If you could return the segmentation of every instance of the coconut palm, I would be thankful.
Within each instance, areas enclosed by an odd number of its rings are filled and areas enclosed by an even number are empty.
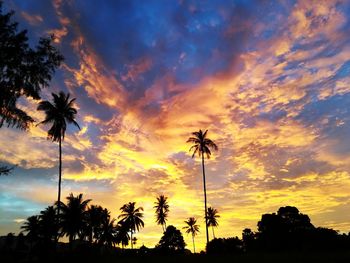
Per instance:
[[[84,200],[82,193],[75,197],[72,193],[67,197],[67,204],[61,203],[62,212],[60,220],[60,224],[62,229],[62,234],[68,236],[70,243],[78,237],[82,239],[84,229],[86,229],[85,225],[86,221],[87,208],[88,204],[91,200],[90,199]]]
[[[130,237],[128,231],[129,231],[128,227],[124,224],[122,223],[118,223],[116,227],[116,232],[117,230],[116,236],[116,240],[117,244],[121,244],[123,248],[128,245]]]
[[[163,195],[161,195],[157,197],[157,200],[154,207],[156,209],[155,214],[156,212],[156,222],[158,225],[162,225],[163,230],[163,234],[166,228],[166,222],[168,215],[169,211],[169,207],[167,199],[169,199]]]
[[[209,206],[207,213],[207,223],[208,227],[212,226],[213,238],[215,239],[214,227],[218,227],[219,224],[218,223],[217,218],[221,217],[218,214],[218,210],[214,208],[210,207]]]
[[[21,227],[22,231],[26,233],[32,247],[34,243],[35,243],[39,240],[40,230],[40,223],[39,216],[35,215],[27,218],[23,225]]]
[[[44,111],[45,115],[45,119],[38,124],[50,124],[52,125],[48,132],[48,138],[54,142],[58,142],[59,146],[59,173],[57,209],[58,216],[60,212],[61,189],[62,169],[62,141],[64,141],[67,124],[73,124],[80,129],[79,125],[75,119],[77,112],[74,103],[76,99],[70,99],[70,93],[65,94],[62,90],[59,94],[52,93],[53,98],[53,102],[47,101],[41,101],[38,106],[36,110]]]
[[[59,228],[57,220],[56,209],[54,206],[48,206],[45,210],[41,211],[39,216],[40,224],[40,235],[46,246],[50,244],[55,240],[58,235]]]
[[[195,245],[194,238],[199,232],[199,226],[195,223],[197,223],[197,220],[193,217],[189,217],[187,221],[183,221],[186,223],[186,226],[182,228],[187,230],[185,231],[187,234],[191,234],[192,236],[193,246],[193,250],[195,254]]]
[[[192,133],[193,137],[190,137],[187,141],[187,143],[191,143],[194,144],[190,147],[190,151],[194,150],[193,151],[192,159],[197,153],[202,160],[202,171],[203,179],[204,197],[205,211],[206,233],[207,245],[209,242],[209,238],[207,220],[207,202],[206,187],[205,166],[205,165],[204,161],[205,155],[207,159],[209,159],[211,155],[211,150],[218,150],[217,146],[212,140],[207,138],[207,134],[208,130],[204,132],[201,130]]]
[[[101,206],[93,205],[92,205],[87,209],[86,214],[86,219],[85,217],[86,222],[85,226],[86,228],[84,231],[84,236],[87,237],[87,238],[90,243],[94,243],[93,242],[94,237],[96,241],[99,231],[103,222],[103,218],[105,213],[103,208]]]
[[[115,225],[115,219],[111,219],[108,215],[108,217],[103,218],[101,226],[99,230],[98,240],[99,244],[104,245],[111,247],[117,243],[117,229]]]
[[[125,204],[119,209],[123,212],[117,217],[122,219],[118,222],[121,224],[125,226],[130,232],[130,240],[133,240],[133,233],[140,230],[140,228],[144,227],[144,223],[142,219],[143,217],[143,208],[141,207],[135,208],[136,203],[134,202],[130,202],[127,204]],[[129,242],[131,243],[131,247],[133,250],[133,242]]]

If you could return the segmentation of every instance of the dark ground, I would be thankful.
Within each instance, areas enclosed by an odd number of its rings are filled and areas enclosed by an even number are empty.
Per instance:
[[[82,262],[86,263],[90,262],[107,263],[123,262],[124,263],[142,263],[146,262],[161,263],[191,263],[195,262],[212,263],[230,262],[239,263],[272,263],[276,262],[291,263],[308,263],[312,262],[323,263],[350,263],[350,251],[340,251],[342,252],[322,253],[311,252],[309,253],[261,253],[237,255],[191,255],[153,256],[149,255],[137,256],[118,256],[110,254],[100,255],[91,255],[87,256],[75,254],[57,255],[51,254],[46,256],[41,259],[24,257],[19,254],[9,255],[4,254],[0,255],[0,262],[4,263],[7,262],[54,262],[66,263],[71,262]]]

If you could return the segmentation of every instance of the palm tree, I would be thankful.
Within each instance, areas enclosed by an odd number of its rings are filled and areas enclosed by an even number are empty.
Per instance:
[[[209,206],[207,213],[207,225],[212,227],[213,237],[215,239],[214,227],[217,227],[219,225],[217,219],[218,217],[219,219],[220,215],[218,215],[218,210],[214,208],[210,207]]]
[[[157,197],[157,200],[154,207],[156,209],[155,214],[156,212],[156,222],[158,225],[162,225],[163,230],[163,234],[166,228],[166,222],[168,215],[169,211],[169,207],[167,199],[169,199],[163,195],[161,195]]]
[[[72,193],[67,197],[67,204],[61,203],[62,212],[61,217],[61,222],[60,224],[62,228],[62,234],[63,234],[69,237],[70,244],[77,237],[82,238],[84,229],[86,229],[85,223],[86,223],[87,206],[91,199],[83,200],[83,195],[81,194],[75,197]]]
[[[124,224],[120,223],[118,223],[116,227],[116,232],[117,230],[116,236],[116,240],[117,244],[121,244],[123,248],[128,245],[130,237],[128,231],[129,231],[128,227]]]
[[[35,215],[27,218],[23,225],[22,224],[21,229],[23,229],[23,232],[26,232],[32,248],[33,244],[39,240],[40,230],[40,223],[39,216]]]
[[[90,243],[93,243],[93,238],[97,239],[99,231],[103,222],[104,217],[103,219],[105,213],[103,208],[100,206],[92,205],[87,209],[86,214],[86,223],[85,225],[86,229],[84,230],[84,234],[87,238]]]
[[[67,124],[73,124],[80,129],[79,125],[75,119],[77,111],[74,107],[75,98],[69,99],[70,95],[69,93],[65,94],[62,90],[59,94],[52,93],[53,98],[53,102],[45,101],[41,101],[38,106],[36,110],[44,111],[46,116],[44,120],[38,124],[52,124],[51,128],[48,131],[48,139],[59,143],[59,173],[57,209],[58,216],[60,212],[61,189],[62,167],[62,141],[64,140]]]
[[[58,236],[59,227],[58,224],[56,208],[53,206],[48,206],[45,210],[41,211],[39,216],[40,222],[40,234],[46,246],[52,243]]]
[[[99,244],[104,245],[111,247],[117,243],[117,229],[115,225],[115,219],[110,219],[110,217],[105,217],[102,222],[101,227],[99,231],[98,240]]]
[[[218,148],[216,144],[211,140],[206,137],[207,135],[208,130],[206,130],[203,134],[203,130],[199,130],[198,132],[194,132],[192,133],[193,137],[190,137],[187,141],[187,143],[192,143],[194,144],[190,147],[190,151],[194,150],[193,151],[192,159],[198,152],[198,156],[202,158],[202,167],[203,181],[204,195],[205,211],[206,233],[207,245],[209,242],[209,238],[207,220],[207,205],[206,184],[205,171],[204,156],[206,156],[208,160],[209,159],[211,155],[211,149],[214,150],[218,150]]]
[[[197,221],[194,217],[189,217],[187,221],[183,221],[188,225],[182,228],[187,230],[185,232],[192,235],[193,246],[194,254],[195,252],[195,245],[194,238],[199,232],[199,227],[200,226],[196,225]]]
[[[133,239],[133,233],[140,230],[140,228],[144,227],[144,223],[142,219],[143,217],[143,208],[139,207],[135,209],[135,202],[130,202],[127,204],[125,204],[119,209],[123,212],[117,217],[122,219],[118,222],[121,224],[125,226],[130,232],[130,240],[132,241]],[[130,242],[131,243],[131,247],[133,250],[133,242]]]

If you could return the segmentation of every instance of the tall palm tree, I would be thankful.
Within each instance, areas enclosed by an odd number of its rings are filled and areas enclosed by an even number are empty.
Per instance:
[[[187,221],[183,221],[186,223],[186,226],[182,228],[187,230],[185,232],[192,235],[193,246],[194,254],[195,252],[195,245],[194,238],[199,232],[199,226],[195,223],[197,223],[197,220],[193,217],[189,217]]]
[[[214,227],[218,227],[219,223],[218,225],[217,217],[218,219],[220,216],[217,209],[210,207],[209,206],[207,213],[207,225],[212,227],[213,237],[215,239]]]
[[[122,219],[118,222],[124,225],[130,232],[130,240],[132,241],[133,239],[133,233],[140,230],[140,228],[144,227],[144,223],[142,219],[143,217],[143,208],[141,207],[135,208],[136,203],[134,202],[130,202],[127,204],[125,204],[119,209],[123,212],[117,217]],[[131,243],[131,247],[133,250],[133,242],[130,242]]]
[[[45,111],[45,119],[38,124],[50,124],[52,125],[48,132],[48,138],[54,142],[58,142],[59,146],[59,173],[57,209],[58,216],[60,212],[61,189],[62,169],[62,141],[64,140],[67,124],[73,124],[80,129],[79,125],[75,119],[77,113],[77,109],[74,106],[76,98],[70,99],[70,93],[65,94],[62,90],[59,94],[52,93],[53,98],[53,102],[47,101],[41,101],[36,109],[39,111]]]
[[[69,237],[70,244],[77,237],[82,238],[84,229],[86,229],[85,223],[86,223],[87,206],[91,199],[83,200],[83,195],[81,194],[75,197],[72,193],[67,197],[67,204],[61,203],[62,212],[60,220],[60,224],[62,228],[62,234],[63,234]]]
[[[154,207],[156,209],[155,214],[156,212],[156,221],[158,225],[162,225],[163,230],[163,234],[166,228],[166,221],[168,216],[169,210],[169,205],[167,200],[168,198],[163,195],[161,195],[157,197],[157,200]]]
[[[192,134],[193,136],[188,139],[186,143],[190,143],[194,144],[190,147],[190,151],[194,150],[193,151],[192,159],[197,153],[202,160],[202,169],[203,181],[204,195],[205,211],[206,233],[207,245],[209,242],[209,238],[207,220],[207,205],[206,184],[205,169],[204,156],[206,156],[208,160],[209,159],[211,155],[211,149],[214,150],[218,150],[217,146],[212,140],[207,138],[207,134],[208,130],[207,129],[204,133],[201,129],[197,132],[193,132]]]

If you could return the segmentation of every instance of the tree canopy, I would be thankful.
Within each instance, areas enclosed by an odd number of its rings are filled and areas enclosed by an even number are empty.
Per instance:
[[[160,240],[156,247],[158,249],[169,252],[183,252],[185,248],[186,244],[185,245],[184,239],[180,230],[176,229],[173,225],[169,225]]]
[[[33,121],[33,118],[17,106],[17,100],[21,97],[28,97],[36,100],[40,99],[40,92],[42,88],[48,87],[51,80],[56,70],[64,59],[57,48],[52,45],[53,36],[40,38],[35,48],[30,47],[26,30],[18,31],[18,23],[13,21],[14,11],[3,13],[2,1],[0,1],[0,99],[0,128],[4,125],[26,130]]]

